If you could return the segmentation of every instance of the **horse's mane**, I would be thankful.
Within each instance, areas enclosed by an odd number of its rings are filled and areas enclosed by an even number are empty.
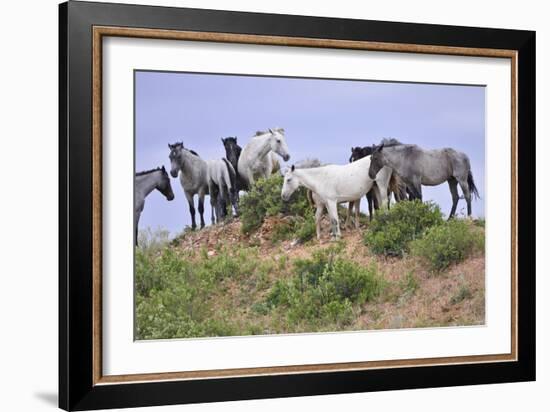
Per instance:
[[[403,145],[403,143],[398,140],[394,138],[383,138],[380,143],[380,145],[384,145],[386,147],[401,145]]]
[[[298,162],[294,165],[296,169],[302,169],[315,168],[323,166],[319,159],[313,158],[307,158]]]
[[[254,137],[260,136],[265,134],[269,134],[270,133],[269,130],[264,130],[266,131],[256,131],[254,135]],[[276,132],[283,133],[285,132],[284,128],[278,127],[276,128],[272,128],[272,130]]]
[[[157,167],[157,168],[144,171],[134,173],[136,177],[149,174],[155,172],[164,170],[160,167]]]
[[[180,147],[180,148],[185,150],[198,157],[200,157],[196,151],[189,149],[184,146],[183,142],[177,142],[172,145],[174,147]]]

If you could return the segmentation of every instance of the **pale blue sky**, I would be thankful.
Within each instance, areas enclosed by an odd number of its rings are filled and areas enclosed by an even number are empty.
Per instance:
[[[186,147],[196,150],[203,159],[221,158],[226,154],[219,138],[237,135],[239,144],[244,147],[256,130],[264,130],[270,127],[284,127],[291,156],[288,165],[308,157],[318,158],[325,163],[343,164],[348,162],[351,147],[370,145],[378,142],[384,137],[394,137],[405,143],[414,143],[424,148],[451,147],[464,152],[470,157],[473,174],[482,199],[473,201],[473,215],[484,217],[485,170],[485,88],[481,86],[467,86],[309,79],[137,71],[135,75],[135,122],[136,172],[164,165],[169,170],[168,148],[166,144],[182,140]],[[187,202],[178,179],[171,179],[176,199],[169,203],[157,190],[148,197],[140,221],[140,228],[167,228],[173,236],[191,222]],[[447,183],[434,187],[423,187],[424,200],[435,200],[447,215],[452,205]],[[207,197],[205,220],[210,223],[210,209]],[[465,202],[461,199],[457,210],[465,212]],[[366,210],[366,201],[362,200],[362,208]]]

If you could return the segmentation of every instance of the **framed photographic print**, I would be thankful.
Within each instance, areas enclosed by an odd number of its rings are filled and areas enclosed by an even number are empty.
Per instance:
[[[60,408],[79,410],[535,380],[535,185],[535,32],[524,31],[97,3],[70,2],[60,5]]]

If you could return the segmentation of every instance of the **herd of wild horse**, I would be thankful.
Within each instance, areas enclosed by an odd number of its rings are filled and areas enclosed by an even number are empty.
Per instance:
[[[393,193],[395,201],[422,199],[422,185],[434,186],[447,182],[452,196],[452,206],[449,218],[454,216],[459,198],[458,189],[459,185],[467,204],[467,212],[470,217],[472,196],[479,196],[473,178],[468,155],[453,149],[425,150],[414,144],[404,144],[394,139],[383,139],[379,145],[352,148],[349,163],[341,165],[322,165],[318,162],[306,161],[291,167],[285,172],[281,195],[285,202],[301,185],[307,189],[308,197],[317,210],[315,214],[317,237],[320,238],[320,225],[322,214],[326,208],[330,219],[333,239],[341,236],[337,208],[340,203],[349,202],[346,227],[349,223],[355,209],[354,226],[358,228],[358,217],[361,198],[366,194],[371,219],[374,208],[389,207],[389,199]],[[185,147],[182,142],[168,144],[171,176],[179,179],[188,202],[192,221],[192,229],[196,228],[194,195],[198,195],[198,208],[201,228],[205,227],[204,216],[204,196],[209,194],[212,211],[212,224],[220,222],[227,216],[227,206],[231,204],[234,214],[238,215],[238,200],[240,191],[247,191],[260,176],[266,178],[281,171],[279,156],[285,161],[291,159],[283,128],[273,128],[266,131],[258,131],[242,149],[237,143],[237,137],[221,138],[226,154],[224,158],[213,160],[204,160],[194,151]],[[162,167],[135,174],[135,239],[136,245],[139,219],[147,195],[157,188],[169,200],[173,199],[174,195],[166,168]]]

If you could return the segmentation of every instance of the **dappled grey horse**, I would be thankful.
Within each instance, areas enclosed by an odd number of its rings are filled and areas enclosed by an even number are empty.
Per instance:
[[[373,149],[369,171],[369,176],[374,177],[382,167],[387,166],[393,169],[405,183],[413,198],[422,200],[422,185],[429,186],[435,186],[447,181],[452,197],[453,202],[449,217],[452,218],[455,214],[459,198],[457,185],[460,185],[466,201],[468,216],[471,216],[471,201],[472,195],[480,197],[474,182],[469,159],[467,155],[451,148],[447,148],[436,150],[425,150],[416,145],[404,144],[395,144],[387,146],[383,144]]]
[[[135,174],[135,237],[134,242],[137,247],[138,241],[138,227],[140,216],[144,208],[145,198],[155,189],[162,193],[168,201],[174,200],[174,194],[171,186],[170,179],[163,165],[162,168],[159,168],[141,172]]]
[[[201,228],[205,227],[204,216],[204,196],[209,193],[209,188],[208,167],[205,161],[198,156],[196,152],[189,150],[184,147],[182,141],[174,144],[167,144],[170,150],[169,157],[171,164],[171,169],[170,173],[173,178],[177,178],[180,171],[180,182],[188,202],[192,223],[192,229],[196,228],[194,200],[194,195],[198,195],[198,209],[200,216],[201,224]]]

